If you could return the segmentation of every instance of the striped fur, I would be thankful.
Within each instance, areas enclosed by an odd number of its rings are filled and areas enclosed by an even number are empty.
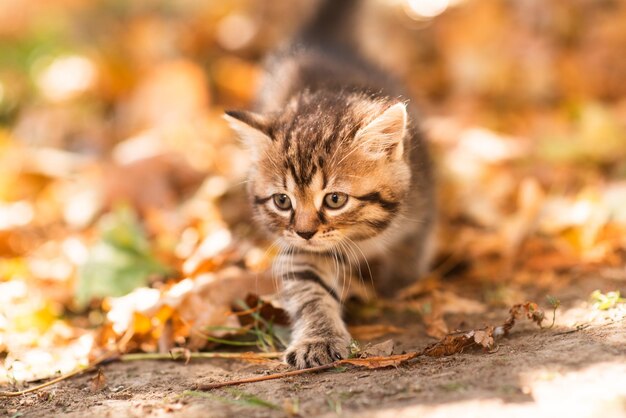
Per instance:
[[[285,306],[293,321],[292,341],[284,359],[291,365],[301,368],[324,364],[347,356],[350,337],[342,318],[341,303],[351,282],[364,279],[369,281],[370,268],[378,292],[385,295],[419,277],[427,269],[432,247],[430,243],[435,210],[431,169],[424,143],[416,126],[417,116],[400,98],[402,90],[383,72],[337,42],[330,45],[327,38],[314,38],[315,28],[309,27],[293,45],[274,54],[269,61],[267,74],[255,112],[239,111],[227,112],[227,119],[252,151],[253,160],[249,180],[249,190],[256,220],[280,243],[281,253],[274,265],[275,276],[282,279]],[[349,0],[329,0],[325,7],[334,7]],[[333,202],[342,202],[346,195],[346,205],[332,208]]]

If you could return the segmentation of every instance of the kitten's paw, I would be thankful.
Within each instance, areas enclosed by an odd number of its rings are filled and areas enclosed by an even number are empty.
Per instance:
[[[345,337],[323,338],[306,338],[293,342],[287,350],[285,356],[285,362],[294,367],[301,369],[313,367],[328,364],[341,359],[347,358],[349,353],[350,336]]]

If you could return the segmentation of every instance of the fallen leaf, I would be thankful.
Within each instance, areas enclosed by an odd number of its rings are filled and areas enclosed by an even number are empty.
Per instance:
[[[188,278],[162,290],[144,288],[140,288],[125,296],[107,299],[108,310],[107,319],[116,335],[121,336],[128,332],[129,327],[140,327],[141,334],[136,332],[132,337],[135,342],[145,341],[147,337],[159,337],[164,330],[164,326],[171,317],[173,325],[172,334],[183,337],[187,348],[194,350],[204,347],[207,343],[208,327],[228,327],[237,328],[241,326],[238,316],[232,313],[231,308],[235,301],[244,299],[252,290],[263,296],[276,292],[275,282],[265,275],[252,274],[236,267],[229,267],[215,273],[205,273],[193,278]],[[227,334],[229,331],[211,330],[211,336],[219,337]],[[184,334],[178,331],[184,327]]]
[[[426,333],[430,336],[436,338],[442,338],[450,332],[449,328],[444,319],[442,314],[438,313],[437,314],[431,313],[423,316],[423,321],[426,326]]]
[[[441,291],[437,290],[433,292],[433,312],[440,309],[442,314],[450,313],[457,314],[478,314],[486,312],[486,305],[475,300],[462,297],[450,291]]]
[[[537,304],[533,302],[524,302],[526,303],[514,305],[509,312],[509,317],[502,327],[505,335],[507,334],[509,330],[513,327],[517,319],[521,314],[525,314],[528,319],[534,321],[540,328],[542,325],[542,323],[545,318],[544,312],[538,308]]]
[[[524,178],[520,185],[517,198],[518,209],[517,213],[505,222],[502,226],[500,233],[502,234],[504,247],[502,249],[503,255],[510,260],[516,256],[520,246],[524,239],[534,230],[545,196],[544,192],[536,179],[532,178]]]
[[[248,294],[242,304],[236,302],[238,306],[233,307],[233,313],[237,315],[242,326],[251,325],[255,324],[257,321],[254,314],[256,313],[261,318],[273,324],[282,325],[289,325],[289,318],[287,313],[283,309],[275,307],[272,303],[263,300],[258,296],[254,294]]]
[[[441,287],[441,285],[439,277],[435,275],[430,275],[426,277],[416,281],[412,284],[405,288],[399,291],[397,297],[400,299],[409,299],[429,293]]]
[[[375,324],[371,325],[367,325],[351,326],[348,328],[351,335],[353,339],[360,340],[372,340],[386,335],[393,334],[402,334],[406,332],[406,330],[402,328],[391,325],[383,324]]]
[[[458,332],[456,333],[449,334],[439,341],[425,348],[422,352],[425,355],[433,357],[441,357],[450,355],[460,353],[466,348],[473,345],[475,343],[472,337],[465,332]]]
[[[369,369],[374,369],[390,367],[396,367],[409,360],[417,357],[418,353],[411,353],[387,356],[380,356],[365,358],[345,359],[340,361],[341,364],[349,364],[362,367],[365,367]]]
[[[530,320],[540,326],[545,317],[544,312],[538,308],[537,304],[530,302],[514,305],[509,311],[509,316],[503,324],[497,327],[489,326],[480,329],[467,331],[460,331],[448,334],[439,341],[424,348],[420,354],[435,357],[440,357],[460,353],[466,348],[478,345],[490,350],[494,347],[496,339],[507,335],[519,316],[524,315]]]
[[[367,358],[385,356],[390,356],[393,352],[395,344],[393,340],[391,339],[382,342],[374,345],[370,347],[366,347],[361,354],[363,358]]]
[[[106,380],[107,380],[101,368],[98,368],[96,374],[91,381],[91,391],[94,392],[98,392],[102,390],[106,385]]]
[[[186,275],[193,275],[202,272],[215,270],[219,266],[216,262],[217,256],[227,250],[232,243],[232,234],[227,228],[218,228],[207,235],[195,251],[184,263],[182,267],[183,271]],[[200,267],[204,267],[203,271],[199,271]]]
[[[165,266],[153,255],[145,233],[133,211],[128,208],[120,208],[116,211],[104,217],[101,222],[101,238],[89,251],[86,262],[79,270],[79,281],[76,293],[77,304],[84,307],[91,299],[126,295],[134,289],[146,285],[151,275],[165,275],[170,269]]]
[[[480,345],[487,349],[492,349],[494,345],[493,328],[489,326],[487,329],[475,331],[473,337],[475,342]]]

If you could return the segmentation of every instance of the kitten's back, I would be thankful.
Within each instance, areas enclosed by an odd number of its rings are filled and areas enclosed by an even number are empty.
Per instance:
[[[400,98],[402,94],[402,89],[389,73],[363,57],[359,50],[359,42],[355,35],[355,26],[359,21],[360,0],[322,0],[317,12],[310,22],[288,43],[267,57],[265,75],[256,105],[257,110],[266,112],[280,111],[290,99],[305,90],[311,91],[326,90],[333,92],[359,92],[374,96],[381,95]]]

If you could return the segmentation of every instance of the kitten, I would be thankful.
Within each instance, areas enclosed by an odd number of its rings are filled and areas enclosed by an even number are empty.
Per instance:
[[[282,279],[282,297],[293,324],[292,341],[286,352],[285,361],[298,368],[317,366],[349,356],[350,336],[342,319],[342,299],[351,280],[369,280],[370,270],[378,292],[386,295],[416,279],[427,270],[431,253],[435,205],[431,167],[425,144],[416,125],[417,116],[403,98],[401,87],[387,74],[357,54],[345,35],[348,18],[354,15],[354,0],[325,0],[313,22],[290,45],[271,56],[255,112],[228,110],[226,118],[252,151],[249,190],[256,218],[277,240],[282,249],[274,265],[274,275]]]

